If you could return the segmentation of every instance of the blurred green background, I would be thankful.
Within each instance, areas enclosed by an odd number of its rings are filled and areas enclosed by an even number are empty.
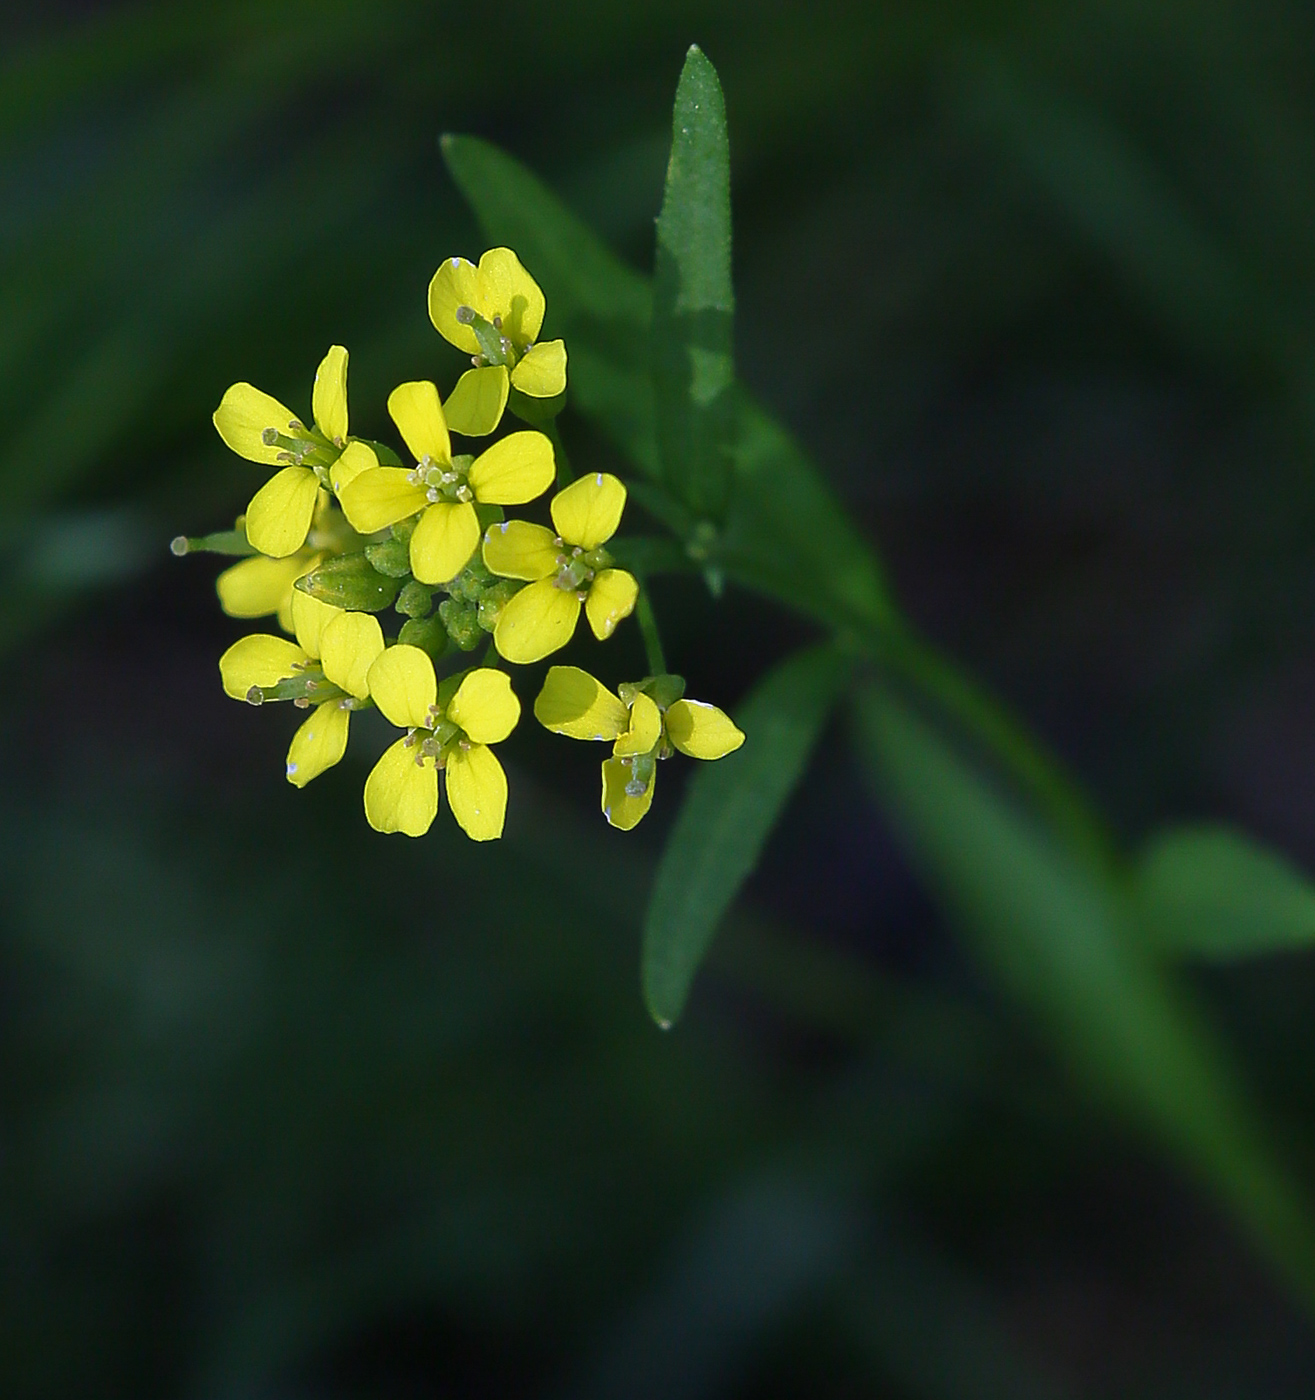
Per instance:
[[[655,1030],[638,995],[639,920],[682,777],[665,771],[652,818],[627,838],[596,815],[597,754],[523,727],[506,747],[513,792],[507,839],[493,851],[464,842],[445,818],[419,843],[367,831],[359,791],[383,728],[301,795],[281,779],[292,717],[225,701],[214,663],[242,627],[217,613],[213,560],[169,558],[168,539],[227,525],[258,478],[215,437],[209,413],[238,378],[300,406],[329,343],[351,348],[353,430],[387,437],[386,391],[407,377],[453,382],[461,360],[429,327],[423,291],[439,258],[483,245],[438,153],[442,130],[485,135],[534,168],[629,261],[649,268],[679,65],[695,39],[717,63],[727,97],[735,181],[738,366],[751,388],[808,446],[887,563],[896,596],[926,630],[1007,696],[1088,783],[1129,842],[1170,818],[1227,818],[1313,864],[1315,751],[1315,20],[1297,3],[634,3],[482,8],[400,0],[146,4],[48,5],[0,18],[0,591],[5,673],[0,736],[0,1390],[17,1397],[878,1397],[1302,1397],[1315,1388],[1312,1323],[1219,1211],[1071,1078],[1029,1022],[997,996],[902,860],[836,723],[673,1033]],[[1239,1054],[1239,1078],[1291,1161],[1315,1181],[1315,963],[1300,954],[1192,978]],[[677,581],[654,586],[671,660],[698,694],[733,708],[758,674],[811,632],[760,599]],[[562,423],[576,463],[615,464],[588,423]],[[618,675],[645,669],[633,628],[616,638]]]

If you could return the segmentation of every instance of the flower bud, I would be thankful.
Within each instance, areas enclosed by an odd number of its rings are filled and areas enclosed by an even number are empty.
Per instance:
[[[400,581],[383,575],[374,569],[365,554],[361,552],[329,558],[311,573],[297,580],[294,586],[320,601],[350,611],[375,612],[391,604],[400,590]]]
[[[411,619],[420,619],[428,616],[432,610],[432,590],[419,582],[412,580],[403,586],[395,604],[396,611]]]
[[[463,651],[473,650],[483,636],[478,620],[475,606],[455,598],[448,598],[440,606],[438,611],[449,637]]]
[[[398,639],[400,643],[415,646],[424,651],[435,661],[446,651],[448,643],[448,634],[439,616],[431,616],[423,618],[414,618],[406,622],[399,631]]]
[[[364,551],[366,558],[376,571],[388,577],[401,579],[406,577],[411,573],[408,547],[406,543],[394,537],[379,543],[367,545]]]

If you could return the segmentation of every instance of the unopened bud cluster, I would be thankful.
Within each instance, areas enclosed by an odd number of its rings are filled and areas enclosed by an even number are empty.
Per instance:
[[[533,427],[499,434],[508,404],[525,422],[549,427],[566,400],[565,343],[538,339],[545,311],[543,294],[512,251],[487,251],[476,265],[458,257],[443,262],[429,285],[429,313],[437,330],[473,360],[445,401],[427,379],[398,385],[386,406],[407,453],[349,434],[346,349],[332,346],[315,375],[310,423],[248,383],[232,385],[213,417],[221,437],[237,454],[274,470],[231,531],[172,544],[175,554],[204,551],[246,556],[219,575],[217,587],[223,611],[239,619],[274,615],[286,636],[256,633],[234,642],[219,661],[225,693],[253,704],[284,700],[309,713],[291,740],[287,779],[300,788],[343,758],[353,712],[373,707],[404,732],[380,758],[365,784],[365,812],[374,829],[417,836],[428,830],[438,810],[439,773],[456,821],[475,840],[501,836],[507,803],[506,775],[491,748],[514,730],[522,709],[503,664],[539,663],[571,640],[583,611],[594,637],[604,641],[637,605],[640,584],[604,548],[620,526],[627,490],[618,478],[601,472],[570,482],[549,435]],[[611,692],[579,668],[552,666],[533,707],[550,731],[613,742],[613,756],[603,763],[603,812],[614,826],[630,830],[652,801],[656,762],[677,750],[705,760],[731,752],[745,737],[719,709],[683,699],[683,680],[655,675]],[[555,483],[546,524],[505,515],[542,497]],[[493,440],[480,451],[453,452],[453,435]]]

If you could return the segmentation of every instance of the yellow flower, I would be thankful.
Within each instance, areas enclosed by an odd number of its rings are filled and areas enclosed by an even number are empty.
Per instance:
[[[469,436],[485,435],[496,429],[506,404],[510,385],[531,398],[552,398],[564,391],[566,383],[566,352],[564,341],[536,342],[545,314],[544,294],[510,249],[498,248],[484,252],[477,266],[458,256],[445,260],[434,275],[429,288],[429,312],[435,328],[453,345],[474,357],[475,368],[463,374],[447,404],[448,420],[454,430]]]
[[[673,676],[650,677],[636,685],[622,685],[617,696],[579,667],[552,666],[534,705],[535,717],[549,730],[579,739],[613,742],[613,757],[602,763],[602,811],[611,826],[630,831],[650,809],[655,785],[656,762],[670,756],[673,749],[702,760],[716,760],[739,748],[746,738],[723,711],[704,702],[682,699],[683,681]]]
[[[550,509],[556,532],[521,520],[494,525],[484,536],[483,556],[486,567],[496,575],[531,581],[503,608],[494,634],[497,651],[507,660],[522,664],[540,660],[565,645],[574,633],[582,603],[596,638],[604,641],[636,605],[638,582],[629,572],[611,567],[611,557],[600,547],[616,532],[626,500],[626,489],[614,475],[600,473],[578,480],[554,497]]]
[[[243,559],[222,572],[216,580],[216,588],[223,612],[228,616],[245,619],[276,615],[280,626],[289,633],[294,630],[292,611],[296,580],[313,570],[324,556],[308,548],[304,548],[285,558],[271,558],[259,554]]]
[[[362,442],[349,442],[346,385],[348,354],[344,347],[332,346],[317,370],[312,396],[313,426],[308,428],[280,402],[245,382],[229,387],[212,419],[228,447],[250,461],[282,468],[253,496],[246,513],[246,533],[253,548],[272,558],[290,557],[304,545],[322,489],[330,485],[330,468],[347,478],[378,463],[372,450]]]
[[[453,457],[447,423],[434,384],[422,381],[399,385],[388,398],[389,412],[418,463],[414,469],[375,466],[342,482],[336,467],[332,476],[347,520],[361,534],[371,534],[418,512],[423,512],[409,541],[411,569],[416,579],[425,584],[443,584],[459,574],[480,544],[480,526],[473,502],[495,505],[524,504],[544,492],[556,476],[552,445],[544,434],[533,431],[515,432],[499,440],[477,458]]]
[[[231,697],[261,703],[265,700],[292,699],[299,709],[314,705],[314,711],[295,733],[288,752],[286,770],[288,781],[300,788],[341,759],[347,746],[350,713],[368,698],[367,672],[385,646],[380,625],[372,615],[339,610],[296,590],[291,607],[297,642],[259,633],[242,638],[225,652],[219,663],[224,690]]]
[[[438,685],[430,656],[414,646],[399,644],[387,648],[369,668],[369,693],[385,717],[408,733],[385,752],[368,777],[363,795],[367,819],[374,830],[420,836],[430,828],[438,809],[438,769],[444,769],[448,802],[458,823],[472,840],[494,840],[502,835],[507,799],[506,774],[488,746],[508,737],[520,717],[520,704],[505,673],[491,668],[477,668]]]

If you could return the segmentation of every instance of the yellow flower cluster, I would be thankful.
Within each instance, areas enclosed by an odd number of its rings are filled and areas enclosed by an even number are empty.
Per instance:
[[[216,548],[248,555],[217,579],[221,606],[234,618],[274,615],[289,638],[255,633],[235,642],[219,661],[224,691],[254,704],[287,699],[310,712],[293,737],[287,758],[287,780],[301,788],[344,757],[352,712],[373,707],[404,733],[378,760],[364,786],[365,815],[375,830],[421,836],[438,814],[440,770],[452,815],[472,840],[500,837],[507,807],[507,777],[491,748],[514,730],[522,708],[501,665],[540,662],[572,640],[582,608],[594,637],[604,641],[637,606],[640,585],[604,548],[620,526],[627,490],[615,476],[598,472],[569,483],[551,436],[535,427],[506,433],[476,454],[453,451],[452,433],[485,438],[498,431],[507,409],[547,427],[566,399],[565,343],[538,339],[546,311],[543,293],[509,248],[488,250],[476,264],[455,257],[442,263],[429,285],[429,313],[436,330],[474,359],[445,402],[428,379],[402,383],[388,397],[387,410],[411,458],[410,466],[387,445],[349,434],[346,349],[334,345],[316,371],[309,423],[249,383],[232,385],[213,417],[223,442],[244,458],[277,469],[253,497],[235,532]],[[552,666],[533,707],[536,718],[554,733],[613,742],[613,756],[603,763],[603,811],[612,826],[631,829],[651,805],[656,762],[676,750],[707,760],[733,751],[745,737],[719,709],[683,699],[680,678],[660,674],[612,692],[577,667]],[[505,517],[504,508],[536,502],[557,481],[546,524]],[[473,650],[487,636],[485,657],[475,666],[447,666],[450,653]],[[407,621],[389,638],[375,613],[392,602]]]

